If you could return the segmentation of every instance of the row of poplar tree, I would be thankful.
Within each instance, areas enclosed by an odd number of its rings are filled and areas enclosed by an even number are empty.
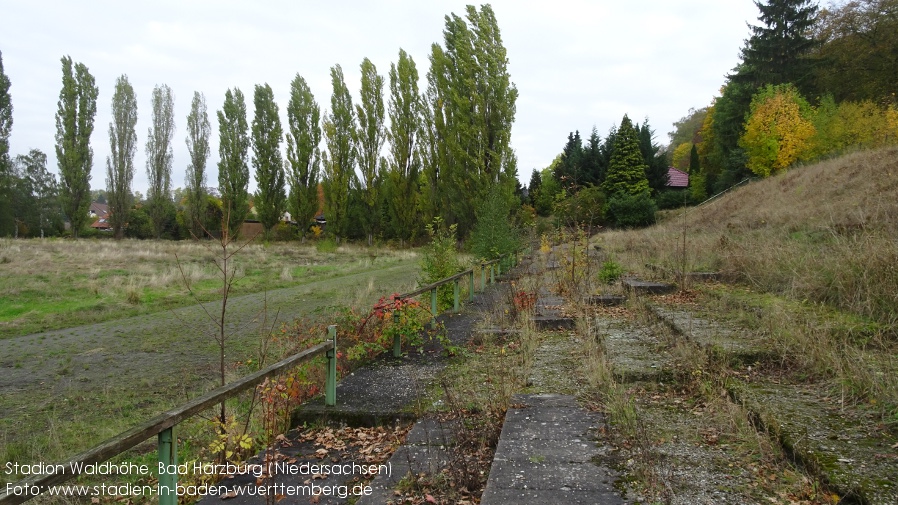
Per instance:
[[[367,58],[361,63],[361,93],[355,105],[338,64],[330,69],[333,90],[329,108],[324,114],[301,74],[291,82],[286,128],[282,126],[271,86],[256,84],[253,95],[254,114],[250,123],[243,91],[228,88],[222,108],[216,112],[219,125],[218,199],[210,198],[206,185],[211,130],[205,96],[195,91],[187,121],[188,165],[182,212],[194,235],[203,236],[211,206],[219,205],[225,231],[236,234],[252,207],[268,234],[288,210],[303,232],[319,207],[319,185],[323,191],[328,230],[338,237],[381,237],[413,241],[435,217],[456,228],[461,237],[469,235],[476,221],[476,203],[495,193],[508,196],[514,192],[517,178],[516,158],[509,146],[517,93],[507,70],[507,58],[494,12],[487,4],[478,9],[468,5],[465,18],[454,14],[445,17],[445,45],[432,44],[425,90],[419,90],[416,62],[403,49],[385,78]],[[12,125],[12,103],[0,53],[0,191],[8,198],[0,198],[0,235],[12,235],[26,219],[32,221],[37,207],[61,208],[76,237],[86,228],[91,194],[90,177],[93,160],[90,138],[93,128],[98,88],[86,65],[62,58],[63,82],[57,115],[56,151],[60,178],[58,185],[46,169],[46,156],[37,151],[11,159],[8,140]],[[113,118],[109,126],[110,155],[107,160],[106,196],[115,237],[122,238],[132,210],[148,213],[155,235],[160,237],[173,208],[171,178],[174,123],[172,90],[165,85],[155,87],[152,97],[152,123],[145,146],[149,187],[144,208],[135,210],[131,188],[137,144],[137,100],[127,76],[117,78],[112,99]],[[250,165],[258,188],[255,194],[249,195]],[[25,205],[23,200],[36,201],[42,192],[49,195],[41,205]],[[384,89],[388,82],[389,97],[385,106]]]

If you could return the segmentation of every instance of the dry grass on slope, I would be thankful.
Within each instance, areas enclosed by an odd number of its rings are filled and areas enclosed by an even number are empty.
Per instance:
[[[813,165],[796,168],[784,174],[747,185],[701,207],[670,214],[667,220],[650,229],[637,232],[613,232],[603,235],[603,239],[623,256],[622,260],[630,266],[652,263],[674,271],[718,270],[757,289],[807,301],[822,303],[872,319],[888,327],[898,324],[898,164],[898,148],[859,152]]]

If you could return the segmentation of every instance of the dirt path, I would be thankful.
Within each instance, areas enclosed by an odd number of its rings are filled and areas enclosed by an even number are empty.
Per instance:
[[[25,458],[30,454],[72,454],[206,388],[217,375],[217,344],[207,333],[212,327],[202,307],[198,305],[175,310],[2,340],[0,358],[0,453],[1,459]],[[267,304],[269,317],[282,321],[315,316],[315,311],[329,306],[348,303],[353,297],[372,303],[385,294],[407,289],[415,284],[417,265],[404,264],[305,284],[295,287],[231,298],[228,305],[228,329],[231,337],[229,363],[254,356],[259,338],[263,307]],[[221,310],[220,302],[206,304],[206,310],[213,314]]]

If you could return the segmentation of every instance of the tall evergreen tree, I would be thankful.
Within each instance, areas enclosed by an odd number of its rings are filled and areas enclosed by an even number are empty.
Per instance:
[[[379,197],[381,182],[381,168],[383,161],[380,154],[387,135],[385,124],[385,110],[383,97],[384,77],[378,74],[375,65],[367,58],[360,65],[361,79],[360,103],[355,107],[358,124],[358,129],[356,134],[358,158],[362,178],[360,182],[363,187],[362,197],[365,209],[363,225],[370,246],[373,242],[373,235],[379,227],[380,212],[378,212]]]
[[[63,74],[63,84],[60,94],[56,116],[56,154],[61,178],[60,185],[63,208],[70,222],[73,237],[78,238],[87,224],[90,200],[90,182],[93,157],[93,151],[90,145],[90,137],[93,131],[98,93],[94,78],[83,63],[74,63],[68,55],[61,59]]]
[[[331,112],[325,115],[324,124],[324,132],[329,154],[324,161],[325,182],[323,186],[327,213],[328,227],[333,230],[338,240],[347,233],[348,223],[347,219],[350,188],[355,178],[355,166],[357,153],[354,138],[356,130],[352,99],[344,79],[341,65],[336,65],[330,69],[333,91],[331,99]]]
[[[528,191],[529,201],[530,205],[536,208],[536,204],[542,183],[542,179],[540,171],[536,169],[533,169],[530,180],[528,186]]]
[[[420,167],[420,159],[418,155],[418,145],[421,133],[422,110],[423,104],[418,88],[418,74],[414,60],[404,50],[400,49],[398,63],[392,65],[389,73],[390,85],[390,95],[389,108],[390,126],[388,137],[390,141],[389,182],[390,191],[389,210],[394,232],[401,240],[413,239],[424,224],[417,218],[416,208]]]
[[[227,221],[222,231],[235,238],[249,210],[248,184],[250,175],[247,159],[250,142],[244,96],[240,89],[227,89],[222,110],[217,111],[219,127],[219,150],[220,160],[218,164],[219,191],[221,195],[224,215]]]
[[[3,66],[2,51],[0,51],[0,235],[13,234],[15,223],[13,218],[12,199],[12,164],[9,155],[9,140],[13,123],[13,106],[10,93],[11,81],[5,73]]]
[[[205,96],[197,90],[194,94],[191,104],[191,109],[187,119],[187,136],[185,140],[190,158],[190,163],[187,168],[186,180],[187,198],[187,214],[190,220],[189,226],[193,236],[198,238],[203,236],[203,229],[205,222],[206,208],[208,204],[206,186],[206,166],[210,151],[210,142],[211,130]]]
[[[697,147],[694,143],[690,151],[689,174],[698,174],[700,170],[700,162]]]
[[[318,209],[318,191],[320,155],[319,146],[321,137],[320,108],[304,78],[297,74],[291,84],[291,93],[287,108],[288,126],[289,130],[286,135],[287,143],[287,159],[289,166],[287,177],[291,188],[288,200],[288,208],[294,220],[298,223],[301,233],[305,231]]]
[[[148,139],[146,144],[147,162],[147,175],[149,183],[147,198],[150,217],[156,238],[161,238],[168,214],[172,209],[173,204],[171,198],[171,177],[173,153],[172,148],[172,141],[175,129],[174,112],[174,97],[170,87],[164,84],[154,87],[152,95],[152,127],[148,129]]]
[[[654,131],[650,128],[647,118],[641,127],[635,126],[639,135],[640,147],[646,167],[646,177],[653,195],[657,195],[661,191],[667,188],[668,180],[668,162],[665,153],[661,151],[660,146],[654,142]]]
[[[582,142],[579,131],[569,133],[568,140],[562,152],[561,164],[555,169],[555,177],[563,188],[570,193],[573,193],[580,189],[583,183],[583,153]]]
[[[645,160],[640,148],[639,134],[626,114],[622,119],[621,126],[617,129],[614,150],[611,157],[606,177],[602,185],[603,190],[609,198],[619,194],[634,196],[649,191],[649,184],[645,174],[646,170]]]
[[[273,92],[269,84],[255,85],[254,100],[255,112],[252,124],[252,146],[254,155],[252,159],[258,188],[254,202],[259,219],[263,226],[266,236],[270,238],[272,228],[279,223],[286,208],[285,179],[283,164],[280,151],[282,132],[277,105],[274,100]]]
[[[751,27],[752,34],[742,51],[743,65],[735,77],[738,80],[747,81],[758,87],[768,84],[778,84],[793,83],[805,96],[811,91],[814,63],[810,56],[816,44],[812,34],[818,8],[814,0],[767,0],[766,3],[754,1],[760,12],[759,19],[763,25]]]
[[[598,134],[594,125],[586,145],[583,149],[582,168],[581,168],[583,184],[589,186],[596,186],[601,184],[605,177],[606,165],[602,156],[601,149],[601,140]]]
[[[494,13],[490,5],[484,5],[479,12],[474,6],[467,6],[467,22],[457,15],[447,16],[444,34],[445,49],[437,44],[432,45],[426,102],[428,106],[425,121],[427,137],[424,143],[425,192],[431,212],[441,212],[448,224],[457,224],[460,237],[468,235],[475,220],[475,202],[481,201],[489,191],[497,190],[512,193],[516,176],[516,161],[509,145],[511,129],[516,109],[517,90],[511,82],[507,67],[508,61]]]
[[[124,228],[127,223],[132,203],[131,185],[134,174],[134,158],[137,148],[137,140],[136,125],[138,116],[136,94],[126,75],[117,78],[112,101],[112,120],[109,125],[110,155],[107,159],[107,177],[106,181],[110,214],[109,218],[115,239],[124,239]]]

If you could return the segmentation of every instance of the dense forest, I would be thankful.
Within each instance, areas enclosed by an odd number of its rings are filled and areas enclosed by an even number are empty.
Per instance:
[[[235,235],[246,218],[260,221],[268,238],[294,238],[321,230],[310,225],[322,209],[327,220],[326,232],[336,238],[416,242],[435,219],[465,238],[476,232],[479,215],[510,222],[528,222],[551,213],[567,224],[637,226],[653,223],[656,209],[698,202],[748,177],[765,177],[790,167],[852,150],[898,143],[898,0],[856,0],[821,6],[810,0],[768,0],[755,3],[760,13],[740,51],[740,62],[725,78],[719,96],[702,108],[691,109],[674,127],[668,146],[659,145],[647,119],[640,124],[626,116],[602,138],[594,126],[587,139],[574,130],[550,166],[533,172],[526,192],[517,182],[518,169],[510,138],[518,92],[510,77],[498,23],[490,6],[468,7],[464,16],[446,15],[442,44],[432,44],[426,76],[420,80],[416,62],[403,49],[384,75],[367,57],[361,63],[360,96],[351,96],[340,64],[329,68],[333,95],[323,108],[299,73],[292,82],[283,126],[271,87],[264,83],[252,89],[252,118],[243,89],[228,89],[217,113],[219,149],[217,186],[207,180],[211,130],[206,95],[195,90],[186,124],[189,161],[184,187],[172,188],[173,91],[163,83],[151,96],[152,125],[144,145],[150,186],[145,196],[133,191],[134,157],[139,147],[136,130],[137,100],[126,74],[114,82],[105,186],[90,182],[93,153],[89,140],[94,127],[98,87],[86,64],[62,57],[62,84],[56,117],[56,151],[59,179],[48,170],[46,154],[36,150],[14,156],[8,151],[13,122],[13,103],[0,52],[0,236],[33,237],[69,233],[75,237],[91,233],[88,205],[101,195],[109,209],[110,234],[117,238],[187,238],[226,230]],[[668,166],[690,173],[687,191],[668,188]],[[247,189],[254,178],[258,190],[252,195]],[[293,224],[283,223],[287,211]]]

